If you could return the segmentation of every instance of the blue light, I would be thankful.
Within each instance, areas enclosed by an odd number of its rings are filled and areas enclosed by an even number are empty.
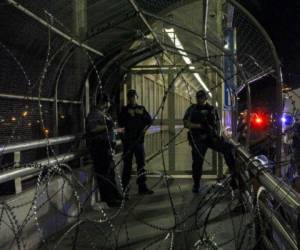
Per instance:
[[[284,114],[281,118],[281,123],[282,121],[283,125],[288,126],[292,126],[294,124],[295,120],[293,116],[289,114]]]
[[[282,123],[284,123],[285,124],[287,120],[285,119],[287,118],[283,117],[281,119]]]

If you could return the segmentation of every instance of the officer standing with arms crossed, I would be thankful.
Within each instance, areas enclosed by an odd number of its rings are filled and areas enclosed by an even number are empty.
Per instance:
[[[118,121],[120,127],[124,128],[123,145],[123,160],[124,164],[123,167],[122,182],[124,191],[127,191],[126,197],[128,200],[128,185],[130,181],[131,176],[133,155],[135,155],[138,176],[137,181],[139,194],[153,194],[153,191],[149,189],[146,184],[146,178],[144,166],[145,166],[145,160],[144,139],[146,131],[146,128],[150,125],[152,121],[151,117],[147,111],[144,106],[137,104],[137,92],[133,89],[127,90],[128,105],[122,107],[119,117]]]
[[[114,167],[112,150],[115,144],[114,138],[114,124],[112,119],[108,112],[110,105],[109,99],[107,95],[103,94],[98,99],[97,105],[93,109],[88,115],[86,121],[87,141],[87,145],[91,154],[94,166],[94,169],[101,198],[102,201],[106,202],[108,206],[113,207],[117,207],[121,205],[120,195],[117,190],[115,179]]]
[[[188,136],[188,141],[192,148],[192,161],[193,159],[192,167],[193,179],[194,183],[192,191],[195,193],[199,192],[200,185],[200,181],[202,174],[204,157],[208,148],[210,148],[219,152],[223,153],[226,163],[233,174],[235,175],[235,160],[233,156],[231,144],[225,142],[223,138],[219,134],[220,127],[219,124],[219,120],[217,112],[214,107],[207,103],[207,93],[203,90],[199,90],[196,95],[197,104],[192,104],[186,111],[183,120],[185,128],[189,129]],[[235,182],[232,182],[232,188]]]

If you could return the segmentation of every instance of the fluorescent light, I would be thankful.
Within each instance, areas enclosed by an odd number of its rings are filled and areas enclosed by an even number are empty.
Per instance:
[[[201,85],[205,90],[206,91],[210,93],[208,88],[203,81],[200,76],[199,73],[193,73],[194,77],[198,80]]]
[[[186,64],[191,65],[192,63],[191,59],[187,56],[187,54],[184,50],[184,48],[182,44],[178,38],[173,28],[169,28],[171,29],[165,29],[165,31],[168,35],[172,42],[174,43],[175,47],[179,49],[178,52],[182,55],[182,59],[184,60]],[[199,73],[193,73],[194,76],[204,89],[207,93],[208,91],[209,96],[212,97],[212,95],[208,88],[201,78]],[[193,66],[188,67],[191,69],[195,69],[195,67]]]
[[[174,29],[172,28],[169,29],[165,28],[165,32],[168,33],[174,33]]]

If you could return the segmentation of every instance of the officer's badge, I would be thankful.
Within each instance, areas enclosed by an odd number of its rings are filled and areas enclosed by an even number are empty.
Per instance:
[[[134,109],[128,109],[128,113],[132,116],[135,116],[135,112]]]
[[[143,113],[143,109],[141,109],[137,108],[136,110],[136,114],[138,114],[142,115]]]

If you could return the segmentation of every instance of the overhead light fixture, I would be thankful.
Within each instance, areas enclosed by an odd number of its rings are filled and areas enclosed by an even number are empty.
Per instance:
[[[179,39],[178,38],[173,28],[169,28],[171,29],[165,29],[165,31],[168,35],[171,40],[174,44],[177,49],[178,47],[178,51],[182,56],[182,58],[186,64],[191,65],[192,63],[191,59],[190,59],[185,51],[183,46]],[[209,96],[212,97],[212,95],[208,88],[201,78],[199,73],[193,73],[194,76],[201,85],[206,92],[208,92]],[[195,67],[193,66],[189,66],[192,67],[195,69]]]

